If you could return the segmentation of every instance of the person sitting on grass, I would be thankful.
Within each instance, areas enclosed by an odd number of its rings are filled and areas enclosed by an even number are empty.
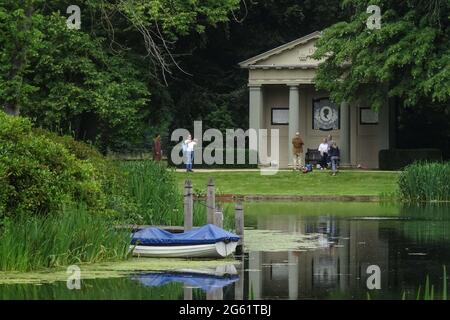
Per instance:
[[[331,160],[332,170],[332,175],[335,176],[337,171],[338,162],[340,158],[340,151],[336,144],[336,142],[333,142],[329,150],[329,156]]]

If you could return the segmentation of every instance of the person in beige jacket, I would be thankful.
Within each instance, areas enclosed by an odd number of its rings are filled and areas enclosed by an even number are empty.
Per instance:
[[[295,136],[292,140],[293,149],[293,162],[294,170],[303,168],[304,164],[303,163],[303,147],[304,143],[300,136],[300,132],[296,132]]]

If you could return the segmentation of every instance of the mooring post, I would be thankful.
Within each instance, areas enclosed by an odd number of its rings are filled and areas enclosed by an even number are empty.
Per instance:
[[[223,288],[219,288],[215,290],[206,294],[206,300],[223,300]]]
[[[184,231],[187,231],[192,229],[193,225],[193,199],[192,184],[191,180],[185,180],[184,191]]]
[[[215,201],[215,186],[213,178],[210,178],[208,182],[207,189],[207,224],[214,224],[215,206],[216,208]]]
[[[193,289],[191,288],[187,288],[185,285],[184,290],[184,300],[193,300]]]
[[[244,238],[244,214],[242,202],[240,200],[236,203],[235,208],[235,227],[236,233],[240,238],[236,251],[237,254],[242,254],[243,250]]]
[[[218,206],[217,206],[215,211],[214,218],[214,224],[219,227],[222,228],[223,228],[223,213],[220,207]]]

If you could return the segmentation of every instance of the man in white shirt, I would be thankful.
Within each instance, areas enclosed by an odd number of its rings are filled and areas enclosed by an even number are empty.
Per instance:
[[[321,158],[320,162],[319,163],[321,167],[321,171],[322,170],[326,169],[327,165],[328,157],[329,145],[327,139],[328,138],[324,138],[322,143],[319,146],[318,151],[320,152]]]
[[[192,168],[193,166],[193,160],[194,152],[194,148],[197,143],[197,139],[192,139],[192,136],[190,135],[189,134],[187,140],[184,142],[186,146],[185,149],[186,150],[185,155],[186,171],[189,172],[193,172]]]

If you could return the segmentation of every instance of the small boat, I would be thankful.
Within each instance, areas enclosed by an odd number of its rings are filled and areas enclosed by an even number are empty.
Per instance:
[[[172,233],[155,227],[147,228],[138,231],[133,234],[130,247],[133,251],[133,256],[143,257],[192,258],[224,258],[234,253],[236,249],[240,237],[232,233],[226,231],[212,224],[209,224],[202,227],[190,230],[183,233]]]

